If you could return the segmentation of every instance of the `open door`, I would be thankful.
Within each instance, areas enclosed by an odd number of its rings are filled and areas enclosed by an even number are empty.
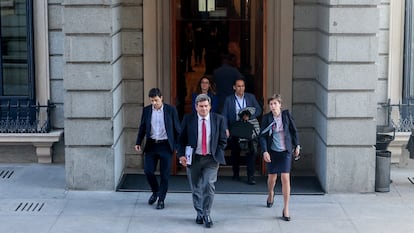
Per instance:
[[[255,95],[259,103],[263,104],[263,76],[264,72],[263,61],[263,34],[264,30],[263,15],[263,0],[252,0],[248,1],[234,0],[200,0],[196,1],[180,0],[173,0],[171,16],[172,34],[172,84],[172,99],[175,103],[181,119],[184,114],[192,112],[192,94],[196,89],[199,79],[204,75],[212,76],[215,69],[221,66],[221,55],[232,53],[236,56],[235,65],[244,76],[246,80],[246,91]],[[173,173],[179,172],[177,168],[173,168]],[[260,161],[257,168],[260,169]]]
[[[221,65],[221,55],[231,53],[236,56],[236,66],[246,79],[246,92],[254,93],[259,101],[263,104],[263,0],[242,1],[238,0],[201,0],[195,1],[173,0],[172,9],[172,55],[173,63],[172,82],[176,85],[172,87],[172,96],[181,117],[186,113],[191,112],[191,95],[195,90],[198,80],[204,75],[212,75],[214,70]]]

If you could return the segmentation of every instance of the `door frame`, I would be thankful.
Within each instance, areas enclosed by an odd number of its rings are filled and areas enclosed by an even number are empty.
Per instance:
[[[293,45],[293,23],[294,5],[292,0],[282,0],[278,1],[268,0],[263,0],[264,7],[263,56],[263,98],[266,100],[272,93],[280,93],[284,98],[284,104],[285,108],[291,108],[292,104],[292,91]],[[175,34],[172,33],[172,19],[176,9],[172,9],[172,5],[171,1],[156,0],[143,0],[143,45],[144,55],[143,59],[144,67],[144,81],[143,85],[145,94],[151,87],[158,87],[163,91],[165,102],[175,105],[176,87],[172,85],[175,81],[176,67],[172,65],[175,58],[171,57],[175,52]],[[144,93],[144,101],[148,103],[148,98]],[[268,107],[265,101],[265,109]]]

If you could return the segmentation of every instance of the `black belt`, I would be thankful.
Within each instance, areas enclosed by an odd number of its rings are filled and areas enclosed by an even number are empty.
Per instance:
[[[168,139],[159,140],[155,139],[151,139],[152,142],[157,144],[162,143],[168,142]]]
[[[194,154],[197,156],[212,156],[212,154],[208,154],[204,155],[200,154]]]

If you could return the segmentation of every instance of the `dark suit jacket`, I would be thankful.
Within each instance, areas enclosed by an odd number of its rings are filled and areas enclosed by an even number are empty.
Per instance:
[[[181,129],[180,127],[180,123],[177,111],[173,106],[163,103],[164,118],[164,122],[169,144],[172,152],[174,152],[176,149],[178,135]],[[145,137],[150,139],[151,127],[152,105],[147,105],[149,106],[144,107],[142,115],[139,129],[136,141],[136,145],[141,145],[144,138]],[[147,148],[145,148],[144,151],[145,153]]]
[[[288,110],[283,110],[281,114],[282,114],[282,119],[284,131],[286,148],[290,154],[292,149],[299,145],[299,140],[296,127],[293,119],[291,115]],[[262,152],[267,152],[271,148],[272,138],[267,131],[265,133],[264,131],[273,121],[273,115],[271,111],[262,117],[261,131],[260,135],[260,139],[259,139]]]
[[[235,122],[236,122],[236,111],[235,94],[230,94],[232,95],[227,96],[224,104],[222,115],[226,117],[227,119],[227,125],[228,127]],[[255,114],[250,118],[256,118],[262,114],[262,109],[257,101],[255,96],[252,94],[248,93],[244,93],[244,97],[246,102],[246,107],[254,107],[256,110]]]
[[[225,118],[218,114],[210,112],[211,133],[210,150],[215,160],[216,161],[221,164],[225,164],[224,151],[227,141],[225,130]],[[197,113],[193,113],[185,116],[181,125],[182,130],[178,138],[178,157],[185,156],[185,147],[190,146],[193,148],[194,154],[197,147],[198,133],[198,117]]]

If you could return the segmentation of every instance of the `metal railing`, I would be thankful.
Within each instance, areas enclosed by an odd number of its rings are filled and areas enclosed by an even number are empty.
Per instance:
[[[386,125],[394,128],[396,132],[411,132],[414,127],[414,104],[400,104],[402,103],[396,104],[391,104],[389,99],[387,103],[380,104],[380,107],[385,109],[385,110],[387,114],[385,121]]]
[[[51,131],[50,110],[56,106],[48,101],[48,105],[40,105],[39,103],[36,105],[31,104],[28,102],[24,103],[18,102],[13,105],[10,101],[6,101],[0,104],[0,133],[47,133]]]

